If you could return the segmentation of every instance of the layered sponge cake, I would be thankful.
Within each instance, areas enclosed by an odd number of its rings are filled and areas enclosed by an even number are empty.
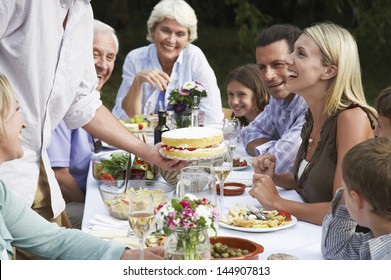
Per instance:
[[[162,135],[162,154],[170,158],[187,159],[198,159],[215,157],[224,153],[225,149],[223,142],[223,132],[219,129],[208,127],[189,127],[187,128],[181,128],[164,132]]]

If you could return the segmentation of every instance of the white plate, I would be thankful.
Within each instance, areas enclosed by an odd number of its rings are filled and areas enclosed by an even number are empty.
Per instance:
[[[238,227],[226,224],[222,222],[219,223],[221,226],[229,229],[246,232],[260,233],[267,232],[271,232],[285,229],[289,228],[293,226],[297,223],[297,219],[295,216],[291,215],[292,220],[291,221],[291,222],[282,226],[269,228],[252,228]]]
[[[246,166],[234,167],[233,166],[233,171],[238,171],[243,170],[249,167],[247,164]]]

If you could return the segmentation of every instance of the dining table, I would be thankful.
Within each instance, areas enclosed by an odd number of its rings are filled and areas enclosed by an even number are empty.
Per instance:
[[[218,236],[227,236],[238,237],[248,239],[263,246],[264,250],[259,256],[259,260],[266,259],[273,254],[286,254],[301,260],[323,260],[324,258],[321,252],[321,234],[322,230],[321,226],[298,220],[295,219],[294,224],[288,227],[276,228],[272,230],[262,230],[251,232],[235,229],[226,228],[220,224],[218,228]],[[107,239],[113,237],[125,237],[115,240],[126,240],[127,227],[130,228],[126,221],[120,220],[110,216],[99,193],[99,183],[94,178],[92,174],[92,164],[87,179],[86,195],[84,212],[82,224],[82,231]],[[225,182],[237,182],[246,184],[247,186],[243,194],[232,196],[224,196],[223,203],[223,211],[228,213],[228,209],[238,203],[243,204],[249,204],[258,208],[262,207],[257,200],[249,195],[252,183],[252,179],[254,172],[251,166],[251,158],[246,152],[243,146],[239,145],[236,150],[234,156],[244,159],[249,163],[248,167],[241,170],[233,170],[227,178]],[[277,187],[279,194],[284,198],[300,202],[302,202],[301,198],[295,190],[288,190]],[[105,227],[96,227],[100,220],[107,223]],[[108,149],[103,152],[112,153],[114,149]],[[163,180],[163,178],[157,176],[156,180]],[[111,234],[105,234],[108,228]]]

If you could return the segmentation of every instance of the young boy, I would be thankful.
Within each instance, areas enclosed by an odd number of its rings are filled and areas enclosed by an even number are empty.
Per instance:
[[[391,138],[391,86],[389,86],[381,91],[379,95],[376,100],[376,109],[378,112],[378,124],[375,130],[374,131],[374,135],[377,137],[386,137]]]
[[[384,137],[377,137],[358,144],[346,153],[342,163],[343,181],[343,188],[338,190],[332,202],[331,209],[325,218],[323,224],[322,243],[321,250],[326,259],[364,259],[368,260],[391,259],[391,139]],[[371,229],[368,233],[359,233],[354,230],[357,224]]]

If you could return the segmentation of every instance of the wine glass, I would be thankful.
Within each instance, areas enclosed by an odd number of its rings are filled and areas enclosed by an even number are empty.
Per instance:
[[[233,164],[232,161],[232,155],[231,150],[229,146],[229,142],[223,139],[223,143],[225,152],[221,155],[212,159],[211,162],[211,167],[212,165],[217,180],[220,187],[220,193],[219,198],[220,202],[219,204],[220,210],[219,212],[221,216],[223,213],[223,207],[224,187],[224,183],[229,174],[231,173]]]
[[[230,118],[232,119],[224,119],[223,127],[223,131],[224,139],[228,141],[229,143],[229,150],[230,148],[232,154],[235,152],[236,148],[239,143],[240,137],[240,123],[239,119],[235,118]]]
[[[154,212],[154,202],[152,193],[148,191],[141,190],[139,191],[131,192],[129,196],[129,207],[128,218],[130,226],[135,234],[138,238],[141,252],[140,256],[140,260],[144,260],[144,248],[145,240],[153,225],[155,213]]]

